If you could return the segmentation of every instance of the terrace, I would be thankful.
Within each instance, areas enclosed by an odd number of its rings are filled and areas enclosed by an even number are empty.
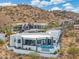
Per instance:
[[[26,32],[24,31],[29,32],[33,31],[31,30],[35,31],[36,29],[37,32],[41,31],[45,31],[42,29],[46,29],[47,28],[47,24],[43,23],[32,23],[34,24],[28,23],[21,24],[23,23],[19,24],[13,25],[12,32],[17,32],[15,33],[22,32]]]
[[[59,38],[60,40],[61,30],[57,30],[53,29],[51,30],[50,30],[46,32],[42,33],[44,32],[38,33],[24,33],[26,32],[14,34],[10,36],[10,46],[7,46],[8,50],[12,50],[17,53],[20,54],[30,54],[32,52],[36,52],[41,55],[45,55],[46,57],[46,54],[50,56],[50,54],[53,55],[57,54],[56,55],[58,54],[54,52],[58,51],[60,49]]]

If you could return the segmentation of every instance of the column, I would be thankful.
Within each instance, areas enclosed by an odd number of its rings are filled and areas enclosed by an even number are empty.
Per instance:
[[[24,40],[25,39],[21,38],[21,45],[22,43],[21,48],[23,49]]]
[[[38,50],[37,41],[37,37],[35,43],[36,41],[36,53]]]

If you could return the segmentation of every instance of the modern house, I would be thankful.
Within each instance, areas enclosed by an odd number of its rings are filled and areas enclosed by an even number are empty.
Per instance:
[[[60,49],[60,44],[59,39],[60,41],[61,30],[51,29],[53,30],[50,30],[44,33],[20,33],[14,34],[10,36],[10,43],[7,47],[8,49],[13,51],[19,54],[29,54],[33,52],[35,52],[39,54],[40,56],[49,57],[53,57],[54,54],[55,56],[58,55],[54,53]]]
[[[17,23],[19,24],[14,24],[12,30],[12,32],[17,32],[15,33],[21,32],[33,30],[35,31],[36,30],[41,31],[47,27],[48,26],[47,23]]]

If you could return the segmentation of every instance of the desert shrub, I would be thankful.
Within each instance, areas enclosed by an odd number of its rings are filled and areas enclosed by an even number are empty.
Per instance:
[[[0,39],[0,44],[4,44],[4,41]]]

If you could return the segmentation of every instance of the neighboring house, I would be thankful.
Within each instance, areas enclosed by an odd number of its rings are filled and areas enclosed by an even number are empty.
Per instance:
[[[74,22],[74,24],[79,24],[79,19],[75,19]]]
[[[4,33],[0,33],[0,40],[4,40],[3,41],[5,40],[5,34]]]
[[[10,50],[14,50],[13,51],[19,54],[29,54],[33,52],[37,52],[37,53],[41,55],[39,56],[51,57],[55,57],[52,55],[56,55],[58,54],[54,53],[60,49],[59,38],[60,40],[61,30],[57,30],[53,29],[46,32],[42,33],[37,32],[39,33],[20,33],[14,34],[10,36],[10,42],[9,46],[6,47]]]
[[[75,32],[78,33],[79,33],[79,24],[75,24],[74,27]]]
[[[60,20],[59,23],[61,25],[65,25],[63,26],[67,25],[66,26],[70,24],[74,24],[74,20],[72,19],[63,19],[65,20]]]
[[[79,24],[75,24],[74,27],[74,33],[76,34],[75,38],[76,36],[76,42],[79,43]]]
[[[74,24],[74,31],[79,34],[79,20],[77,19],[75,20],[73,21],[75,21]]]

